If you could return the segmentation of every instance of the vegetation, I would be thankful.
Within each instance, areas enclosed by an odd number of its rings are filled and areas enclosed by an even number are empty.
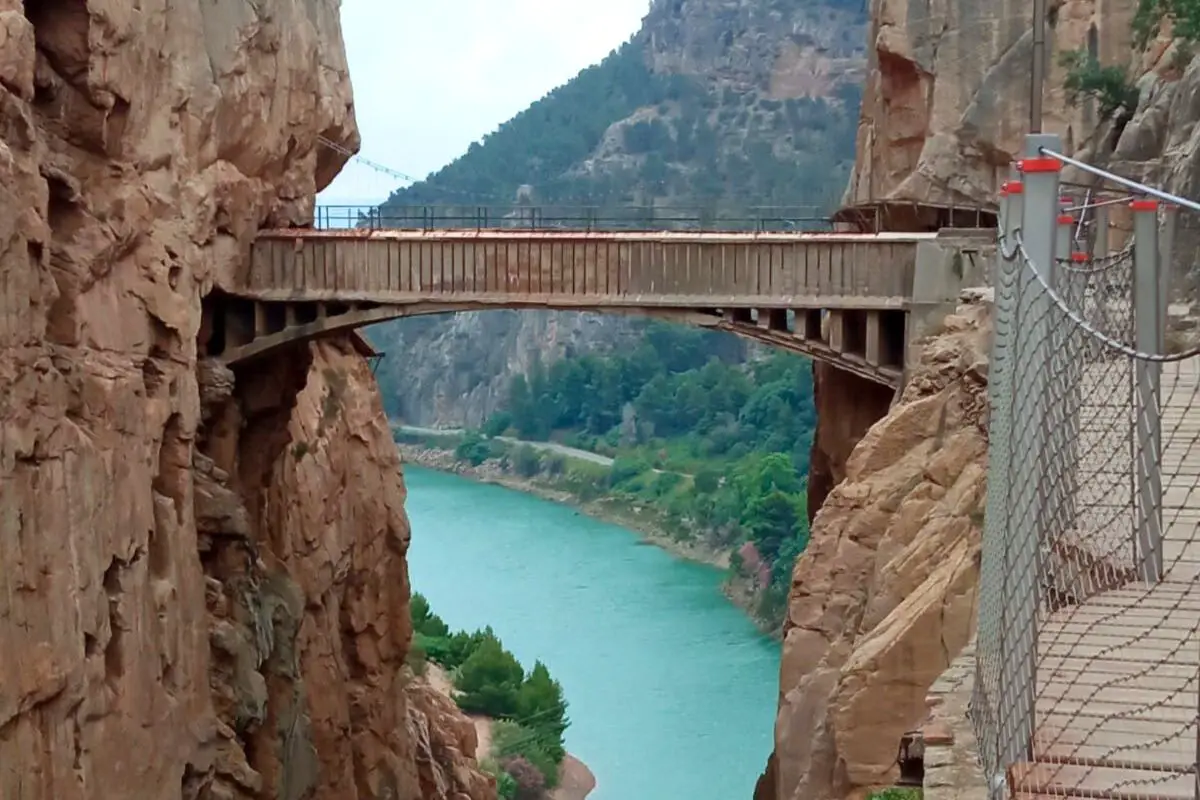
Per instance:
[[[408,662],[419,672],[423,671],[425,660],[433,661],[447,670],[456,690],[456,702],[464,711],[494,717],[492,763],[488,765],[497,776],[500,797],[515,800],[540,797],[543,791],[556,786],[559,766],[565,756],[564,735],[569,723],[561,685],[552,678],[546,666],[538,660],[528,673],[511,652],[507,651],[490,627],[470,633],[463,631],[451,632],[448,625],[432,611],[426,598],[414,591],[410,605],[414,637]]]
[[[455,456],[476,465],[489,458],[499,458],[520,477],[547,476],[585,501],[603,498],[656,508],[668,529],[681,540],[698,538],[716,550],[735,549],[734,570],[758,586],[756,614],[771,626],[780,623],[792,565],[809,540],[806,483],[815,418],[810,363],[799,356],[777,352],[749,360],[743,344],[727,336],[659,323],[645,323],[641,345],[625,352],[567,357],[546,367],[535,360],[529,373],[512,379],[506,406],[482,427],[493,436],[508,433],[525,440],[557,440],[567,445],[615,458],[609,467],[538,452],[530,445],[508,446],[474,431],[459,439]]]
[[[1098,102],[1100,119],[1108,120],[1122,114],[1128,117],[1135,111],[1138,100],[1138,90],[1131,82],[1126,69],[1116,65],[1103,66],[1086,48],[1060,53],[1059,63],[1068,71],[1064,86],[1069,103],[1075,104],[1085,97]]]
[[[915,788],[891,787],[873,793],[868,796],[868,800],[921,800],[923,793],[921,789]]]
[[[706,83],[687,76],[656,74],[647,67],[644,38],[636,35],[598,64],[589,67],[468,148],[466,153],[427,179],[393,194],[383,209],[402,205],[512,203],[520,186],[533,187],[532,203],[611,206],[654,203],[663,198],[680,198],[688,205],[831,205],[842,191],[853,159],[861,88],[847,84],[834,98],[773,100],[751,93],[710,90]],[[577,167],[593,155],[609,127],[641,109],[653,112],[621,129],[621,148],[634,159],[597,170],[581,170]]]
[[[1157,32],[1163,20],[1170,20],[1173,34],[1190,42],[1200,41],[1200,0],[1139,0],[1133,23],[1134,43],[1140,48],[1145,47]]]

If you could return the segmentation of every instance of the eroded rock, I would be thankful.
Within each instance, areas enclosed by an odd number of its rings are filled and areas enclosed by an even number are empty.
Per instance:
[[[844,479],[829,494],[813,521],[810,543],[794,569],[785,631],[775,749],[755,796],[761,800],[828,800],[889,783],[896,775],[896,755],[901,736],[924,720],[926,691],[965,645],[974,631],[980,538],[985,491],[986,427],[986,353],[991,328],[987,305],[964,305],[925,346],[895,407],[867,431],[846,462]]]

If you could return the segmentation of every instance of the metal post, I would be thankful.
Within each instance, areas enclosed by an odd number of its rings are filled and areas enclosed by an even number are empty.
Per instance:
[[[1136,441],[1137,510],[1134,546],[1135,559],[1142,580],[1151,583],[1161,580],[1163,565],[1162,541],[1161,418],[1161,364],[1137,358],[1134,365],[1136,393],[1135,419]],[[1143,353],[1159,353],[1163,337],[1163,323],[1160,290],[1163,284],[1159,274],[1161,266],[1158,249],[1157,200],[1139,199],[1129,204],[1134,213],[1134,290],[1135,348]]]
[[[1064,529],[1074,529],[1076,518],[1076,501],[1078,489],[1078,447],[1082,348],[1083,340],[1076,326],[1057,325],[1052,332],[1052,378],[1057,377],[1061,392],[1050,395],[1049,420],[1051,437],[1050,457],[1057,474],[1051,483],[1057,494],[1054,505],[1056,520]],[[1050,284],[1072,308],[1081,309],[1083,300],[1079,269],[1082,265],[1074,261],[1074,242],[1075,220],[1069,210],[1072,204],[1071,197],[1060,197],[1056,227],[1056,259],[1051,263]]]
[[[1163,213],[1163,226],[1158,238],[1160,287],[1159,285],[1161,331],[1160,346],[1157,352],[1166,353],[1166,340],[1165,336],[1170,319],[1168,311],[1171,279],[1173,271],[1173,249],[1178,217],[1178,207],[1173,204],[1164,203],[1160,206]]]
[[[1008,623],[1016,634],[1004,668],[1013,675],[1015,686],[1005,712],[1014,716],[1003,751],[1006,765],[1031,758],[1036,713],[1038,612],[1041,599],[1041,550],[1052,534],[1053,496],[1046,491],[1054,477],[1049,468],[1051,437],[1048,405],[1051,368],[1053,302],[1032,271],[1048,284],[1053,280],[1060,162],[1040,155],[1040,148],[1058,149],[1060,136],[1033,134],[1026,137],[1026,157],[1019,166],[1024,176],[1022,223],[1023,255],[1018,257],[1017,303],[1014,366],[1023,368],[1019,381],[1022,404],[1014,404],[1014,440],[1029,446],[1013,454],[1013,469],[1020,468],[1026,481],[1038,489],[1028,501],[1035,507],[1014,509],[1018,521],[1005,532],[1011,539],[1012,561],[1011,592],[1006,600]]]
[[[1046,13],[1046,0],[1033,0],[1033,26],[1030,102],[1030,134],[1040,134],[1042,118],[1042,93],[1046,63],[1045,33]]]
[[[1094,224],[1095,232],[1092,252],[1095,259],[1105,258],[1109,253],[1109,206],[1103,205],[1094,209]]]

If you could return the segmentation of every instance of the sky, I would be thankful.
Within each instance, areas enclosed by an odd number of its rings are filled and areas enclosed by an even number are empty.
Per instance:
[[[362,141],[361,157],[421,179],[465,152],[468,146],[589,65],[598,62],[635,32],[648,9],[648,0],[342,0],[341,18]],[[405,184],[353,161],[319,197],[321,203],[376,203]]]

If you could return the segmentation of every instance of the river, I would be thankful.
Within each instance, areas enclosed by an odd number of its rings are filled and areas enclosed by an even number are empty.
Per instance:
[[[452,628],[475,629],[489,624],[527,668],[540,658],[563,685],[571,720],[566,747],[590,767],[599,784],[588,800],[749,800],[771,748],[780,654],[778,644],[759,634],[749,620],[719,593],[720,570],[677,560],[656,547],[643,545],[633,532],[580,515],[573,509],[514,491],[406,465],[407,507],[413,531],[409,560],[412,584]]]

